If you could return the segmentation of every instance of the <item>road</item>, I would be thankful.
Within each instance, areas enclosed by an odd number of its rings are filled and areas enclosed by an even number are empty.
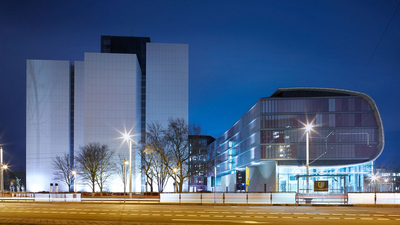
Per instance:
[[[318,225],[339,224],[361,224],[365,225],[372,224],[400,224],[400,208],[370,207],[358,207],[308,206],[224,206],[202,205],[173,205],[151,204],[104,204],[98,203],[94,204],[90,203],[0,203],[0,224],[47,224],[297,224],[314,224]]]

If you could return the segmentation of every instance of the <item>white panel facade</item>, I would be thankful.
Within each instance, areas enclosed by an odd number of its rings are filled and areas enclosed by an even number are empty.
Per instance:
[[[52,163],[55,156],[69,153],[70,143],[70,134],[69,130],[70,122],[70,65],[69,61],[41,60],[27,60],[26,119],[26,165],[27,191],[49,191],[50,183],[58,182],[53,179]],[[67,191],[67,187],[58,181],[60,185],[59,191]]]
[[[141,111],[137,104],[140,99],[141,73],[136,54],[85,53],[84,70],[84,145],[93,142],[98,142],[102,144],[108,144],[109,148],[116,151],[115,161],[120,163],[118,155],[129,158],[129,148],[126,142],[122,145],[121,133],[131,130],[131,134],[140,134],[140,117],[136,114]],[[140,191],[140,160],[137,154],[133,154],[133,191]],[[123,191],[123,184],[122,179],[116,174],[110,181],[105,190],[114,191]]]
[[[74,66],[74,92],[73,90],[74,98],[74,102],[72,107],[74,107],[74,113],[72,118],[74,126],[73,125],[74,130],[73,135],[74,133],[74,156],[80,149],[80,147],[84,146],[84,89],[84,62],[79,61],[75,61]],[[77,166],[75,161],[75,168]]]
[[[147,43],[146,48],[146,124],[157,122],[164,126],[168,126],[168,118],[182,118],[188,121],[188,88],[189,84],[188,65],[188,44],[151,43]]]

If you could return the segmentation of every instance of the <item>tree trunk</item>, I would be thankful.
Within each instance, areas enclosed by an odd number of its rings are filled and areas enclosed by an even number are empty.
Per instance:
[[[92,181],[92,196],[96,195],[95,194],[95,181]]]

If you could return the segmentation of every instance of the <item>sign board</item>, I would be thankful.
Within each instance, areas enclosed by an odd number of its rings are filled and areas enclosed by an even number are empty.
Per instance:
[[[320,180],[318,181],[314,181],[314,191],[316,192],[320,191],[318,192],[328,192],[328,181],[326,180]]]
[[[245,171],[241,171],[237,170],[236,173],[236,183],[238,184],[242,184],[242,183],[244,184],[246,179],[245,175]]]
[[[246,179],[246,185],[249,185],[249,169],[246,165],[246,177],[245,175]]]

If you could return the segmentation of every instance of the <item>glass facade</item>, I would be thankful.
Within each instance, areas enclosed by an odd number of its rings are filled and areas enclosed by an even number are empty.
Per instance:
[[[189,192],[199,192],[207,190],[207,176],[206,172],[209,165],[210,155],[207,146],[216,139],[212,136],[206,135],[189,135],[190,147],[190,152],[191,156],[189,160],[188,166],[188,170],[192,175],[189,179]]]
[[[280,177],[284,167],[303,167],[306,163],[306,133],[305,128],[306,124],[310,124],[314,127],[310,132],[310,145],[309,149],[310,167],[320,168],[324,170],[329,167],[341,166],[345,168],[354,168],[350,165],[367,163],[373,161],[381,154],[384,144],[384,137],[382,124],[378,109],[370,97],[362,93],[338,89],[316,88],[283,88],[274,93],[271,97],[261,99],[248,111],[228,130],[209,146],[214,155],[213,166],[217,167],[217,176],[224,177],[246,167],[256,167],[261,164],[273,161],[279,167],[275,189],[280,191],[282,186],[286,190],[291,186],[280,185]],[[363,188],[361,185],[351,189]],[[365,172],[357,167],[357,171]],[[331,173],[339,173],[337,169]],[[254,190],[262,190],[261,186]],[[208,176],[212,176],[210,171]]]

